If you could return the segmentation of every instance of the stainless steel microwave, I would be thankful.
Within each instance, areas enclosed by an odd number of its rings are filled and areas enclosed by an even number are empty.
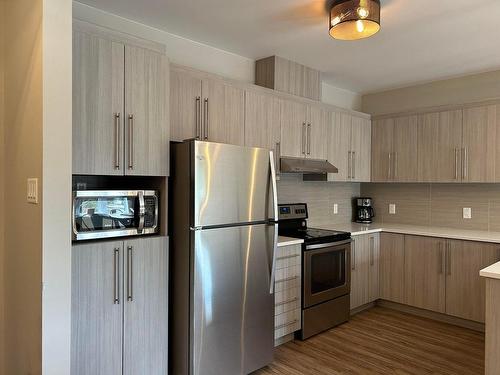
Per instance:
[[[73,211],[72,215],[73,237],[76,241],[151,234],[158,233],[158,219],[159,195],[157,191],[139,190],[128,190],[124,191],[111,190],[107,191],[73,191]]]

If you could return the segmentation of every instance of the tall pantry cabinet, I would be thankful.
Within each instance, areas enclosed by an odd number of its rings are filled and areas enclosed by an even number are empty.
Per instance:
[[[169,121],[168,104],[169,69],[165,51],[155,45],[129,38],[75,20],[73,38],[73,173],[80,175],[134,175],[167,176],[169,165]]]

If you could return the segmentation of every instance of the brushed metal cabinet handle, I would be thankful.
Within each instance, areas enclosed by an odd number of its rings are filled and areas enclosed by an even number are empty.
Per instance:
[[[469,178],[469,154],[468,147],[465,147],[464,150],[464,171],[465,179],[468,180]]]
[[[281,149],[281,143],[279,142],[277,142],[275,146],[275,166],[276,174],[279,176],[281,173],[280,167]]]
[[[196,135],[196,139],[200,139],[201,137],[201,97],[197,96],[195,100],[195,119]]]
[[[370,265],[373,266],[374,266],[374,256],[375,258],[374,249],[374,237],[372,236],[369,237],[370,243]]]
[[[119,255],[120,249],[115,247],[113,257],[113,304],[120,304],[119,289],[120,280],[119,279]]]
[[[351,171],[352,165],[352,152],[350,151],[348,151],[348,179],[351,179],[352,173],[352,169]]]
[[[204,140],[208,140],[209,138],[209,99],[205,97],[204,102]]]
[[[396,180],[397,180],[398,172],[397,174],[398,164],[398,152],[394,152],[393,155],[393,179]]]
[[[352,253],[351,270],[356,270],[356,241],[353,239],[351,246]]]
[[[445,260],[446,255],[445,248],[445,244],[442,242],[440,242],[439,245],[439,255],[438,253],[439,259],[439,268],[438,273],[441,274],[445,274],[446,270],[445,271],[446,262],[446,258]]]
[[[353,151],[351,153],[352,162],[351,160],[352,171],[351,176],[352,174],[352,179],[355,179],[356,177],[356,153],[357,152]]]
[[[307,129],[306,138],[307,151],[307,155],[310,155],[311,151],[311,125],[312,124],[308,123],[306,129]]]
[[[388,155],[388,180],[390,181],[392,178],[392,152],[389,152]]]
[[[131,171],[134,167],[134,116],[133,114],[129,114],[128,119],[128,130],[129,134],[128,139],[128,146],[129,162],[128,167]]]
[[[458,162],[459,156],[459,149],[457,148],[455,148],[455,175],[454,179],[457,180],[459,179],[459,160]]]
[[[306,141],[306,122],[302,123],[302,130],[301,147],[301,152],[304,156],[306,153],[305,149],[306,147],[305,145]]]
[[[133,246],[128,246],[127,249],[127,301],[133,301]]]
[[[450,276],[451,276],[452,272],[451,265],[452,267],[452,262],[451,243],[448,243],[447,246],[447,254],[446,258],[447,270],[447,275]]]
[[[121,133],[120,129],[121,121],[121,114],[119,113],[115,113],[114,115],[115,135],[115,169],[119,170],[120,168],[120,137]]]

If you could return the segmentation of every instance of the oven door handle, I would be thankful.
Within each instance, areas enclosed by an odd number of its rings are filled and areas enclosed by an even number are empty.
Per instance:
[[[330,247],[339,246],[351,243],[352,242],[352,238],[348,240],[336,242],[325,243],[313,245],[307,245],[306,247],[306,251],[309,250],[316,250]],[[338,249],[339,251],[342,249]]]

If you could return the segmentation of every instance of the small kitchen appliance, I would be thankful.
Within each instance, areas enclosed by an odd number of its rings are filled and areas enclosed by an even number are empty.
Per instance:
[[[302,330],[296,335],[303,340],[345,322],[349,320],[350,307],[351,255],[351,234],[346,232],[308,228],[307,223],[308,213],[306,204],[279,204],[279,235],[289,237],[303,239],[302,252]]]
[[[159,228],[158,224],[159,220],[158,206],[159,196],[158,191],[140,190],[81,190],[73,192],[72,224],[73,241],[101,239],[128,236],[135,236],[158,233]]]
[[[375,215],[374,210],[372,206],[372,198],[355,198],[355,221],[358,223],[368,224],[372,223],[372,220]]]

